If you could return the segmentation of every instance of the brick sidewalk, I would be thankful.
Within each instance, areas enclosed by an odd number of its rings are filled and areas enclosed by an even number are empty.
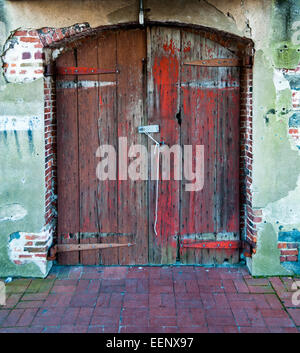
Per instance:
[[[6,285],[7,299],[7,306],[0,306],[0,332],[149,332],[154,333],[173,332],[177,333],[186,332],[190,333],[195,332],[272,332],[285,333],[300,332],[300,306],[292,305],[292,283],[298,279],[289,277],[252,278],[246,268],[161,267],[62,267],[53,267],[47,279],[17,279]]]

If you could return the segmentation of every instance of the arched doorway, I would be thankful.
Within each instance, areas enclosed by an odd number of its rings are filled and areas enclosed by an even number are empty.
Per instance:
[[[226,260],[233,264],[239,261],[239,249],[234,247],[214,248],[228,241],[234,245],[239,239],[239,69],[238,57],[229,49],[203,35],[202,31],[182,27],[149,25],[145,28],[117,29],[102,30],[97,36],[86,39],[80,46],[67,51],[58,58],[56,83],[57,95],[58,223],[58,244],[135,244],[102,250],[74,250],[59,254],[59,262],[63,264],[173,264],[177,261],[188,264],[220,264]],[[162,141],[170,148],[177,145],[181,147],[181,168],[177,169],[171,157],[170,170],[170,180],[162,180],[164,153],[168,153],[167,148],[161,149],[161,164],[157,195],[157,180],[151,180],[151,168],[148,162],[147,180],[133,180],[128,177],[127,169],[134,158],[127,155],[131,145],[143,145],[148,151],[154,142],[144,134],[138,133],[138,126],[159,125],[160,132],[153,135],[157,141]],[[196,182],[188,178],[184,168],[188,155],[183,152],[186,145],[193,146],[192,170],[196,171],[195,145],[204,147],[199,173],[203,173],[203,187],[193,191],[188,191],[186,185]],[[96,153],[99,146],[110,145],[115,152],[116,180],[98,180],[96,173],[100,155]],[[111,73],[84,74],[67,70],[79,70],[83,67],[111,71]],[[203,248],[203,241],[215,242],[215,247]],[[181,177],[174,177],[179,169]]]

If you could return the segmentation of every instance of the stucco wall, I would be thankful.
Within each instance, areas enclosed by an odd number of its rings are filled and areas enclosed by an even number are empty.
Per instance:
[[[146,0],[144,4],[149,20],[191,23],[218,29],[252,39],[255,44],[255,52],[253,87],[254,170],[253,175],[253,207],[263,210],[263,219],[259,226],[257,252],[248,264],[254,275],[284,274],[288,272],[279,263],[280,252],[277,247],[278,236],[282,231],[292,232],[296,229],[300,230],[300,160],[298,142],[289,132],[291,122],[290,118],[296,109],[292,103],[292,95],[297,89],[292,90],[288,78],[281,68],[287,68],[291,70],[288,74],[293,77],[299,74],[294,70],[300,61],[295,23],[300,20],[299,10],[300,0],[279,1],[263,0],[209,0]],[[6,1],[0,0],[0,41],[4,42],[10,31],[20,28],[64,27],[79,23],[88,22],[92,27],[138,20],[138,0],[132,0],[98,0]],[[5,140],[1,137],[1,151],[5,151],[6,156],[1,173],[0,207],[6,207],[9,203],[24,204],[20,202],[31,194],[31,202],[25,206],[27,216],[21,221],[0,221],[0,268],[7,263],[5,244],[12,232],[21,231],[37,232],[42,230],[42,216],[44,211],[41,198],[44,194],[42,170],[43,166],[42,126],[35,133],[34,147],[39,155],[34,157],[26,150],[26,131],[22,132],[22,158],[18,153],[16,138],[13,132]],[[0,117],[11,116],[37,116],[42,118],[43,92],[41,79],[33,83],[15,84],[6,84],[1,76],[0,83]],[[27,176],[27,188],[20,189],[22,174],[18,169],[21,161],[31,161],[22,165],[22,170]],[[23,273],[19,266],[10,264],[9,271],[14,267],[16,272]],[[37,172],[32,175],[32,163],[36,163],[34,169]],[[10,154],[13,162],[7,162]],[[288,55],[284,46],[288,46]],[[285,52],[279,52],[283,47]],[[33,194],[31,187],[35,190]]]

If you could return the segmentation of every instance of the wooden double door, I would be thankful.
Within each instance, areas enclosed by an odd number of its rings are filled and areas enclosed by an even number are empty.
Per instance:
[[[142,264],[173,264],[177,262],[192,264],[234,263],[239,261],[239,249],[208,249],[196,247],[199,241],[239,240],[239,68],[235,66],[209,66],[189,64],[196,61],[223,58],[235,60],[235,56],[227,49],[203,36],[195,30],[171,27],[150,26],[146,28],[107,30],[85,40],[59,57],[56,63],[57,129],[58,207],[58,244],[134,244],[133,246],[59,253],[58,259],[61,264],[117,265]],[[149,152],[154,142],[147,136],[138,132],[138,126],[158,124],[161,132],[151,135],[157,140],[166,143],[160,149],[160,175],[156,194],[157,181],[151,179],[149,163],[147,180],[131,180],[124,165],[124,159],[130,165],[138,156],[127,156],[131,145],[144,145]],[[101,159],[97,153],[98,147],[105,145],[112,146],[116,159],[110,159],[108,168],[115,164],[115,180],[98,180],[96,171]],[[184,165],[186,156],[183,152],[186,145],[192,146],[193,171],[201,174],[204,186],[195,191],[187,191],[186,185],[192,183],[184,174]],[[174,161],[170,157],[170,180],[163,180],[162,176],[165,147],[181,146],[181,166],[179,179]],[[77,75],[64,75],[62,70],[83,67],[109,70],[113,73]],[[196,168],[196,145],[202,146],[200,170]],[[153,225],[157,217],[156,232]]]

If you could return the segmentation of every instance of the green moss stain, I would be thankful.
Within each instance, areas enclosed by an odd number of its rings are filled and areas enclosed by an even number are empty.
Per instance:
[[[300,22],[297,24],[300,19],[300,14],[299,10],[300,6],[300,0],[277,0],[273,2],[272,25],[270,43],[270,47],[272,51],[272,55],[273,63],[276,68],[281,68],[292,69],[296,67],[300,60],[300,42],[298,39],[298,31],[300,40]]]
[[[296,68],[300,60],[300,45],[296,45],[291,42],[281,42],[279,43],[275,43],[273,46],[272,50],[274,66],[277,68],[281,68],[292,69]]]

